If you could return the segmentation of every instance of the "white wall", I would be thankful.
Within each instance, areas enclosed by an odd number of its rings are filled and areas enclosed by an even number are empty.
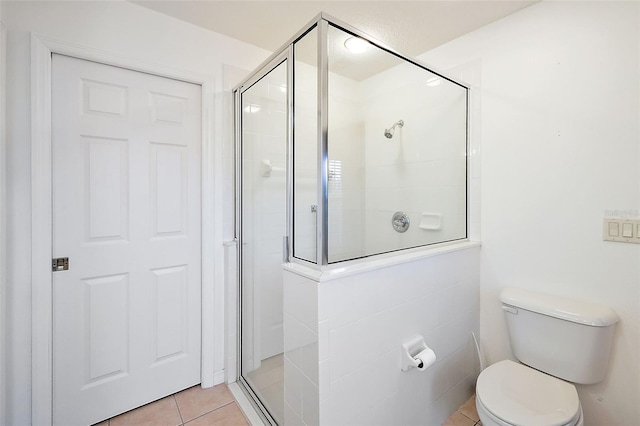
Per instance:
[[[2,2],[2,17],[8,31],[7,48],[7,80],[11,82],[6,91],[7,109],[7,218],[8,222],[7,243],[7,264],[6,323],[5,336],[7,345],[6,356],[6,406],[7,424],[29,424],[31,417],[31,349],[30,216],[31,212],[30,181],[30,32],[137,59],[151,64],[213,76],[217,89],[224,87],[223,70],[225,64],[244,69],[252,69],[268,56],[268,52],[192,25],[187,24],[124,1],[109,2]],[[222,93],[216,93],[215,144],[228,143],[231,137],[230,129],[222,119]],[[216,366],[220,370],[223,366],[221,360]],[[219,295],[224,291],[220,282]],[[229,175],[226,186],[232,182]],[[233,234],[227,229],[226,235]]]
[[[6,73],[6,42],[4,20],[3,3],[0,1],[0,424],[6,424],[5,415],[6,372],[5,367],[5,350],[6,344],[4,339],[6,323],[5,315],[6,269],[5,265],[6,251],[6,217],[5,213],[6,199],[6,162],[5,113]]]
[[[471,112],[478,116],[477,137],[481,139],[482,174],[481,251],[481,335],[490,363],[512,356],[498,299],[501,288],[517,286],[604,304],[612,307],[621,317],[608,376],[601,384],[578,387],[587,425],[636,425],[640,414],[640,358],[640,246],[601,241],[602,218],[609,209],[637,216],[640,207],[639,102],[639,4],[635,2],[541,2],[423,55],[422,59],[442,69],[467,66],[474,69],[480,80],[475,96],[480,98],[481,108]]]

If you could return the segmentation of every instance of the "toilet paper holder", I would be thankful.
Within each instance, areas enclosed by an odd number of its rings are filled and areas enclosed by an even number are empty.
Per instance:
[[[416,368],[420,371],[423,371],[432,365],[436,359],[436,355],[426,344],[422,336],[417,336],[401,346],[401,370],[405,372],[409,371],[412,368]]]

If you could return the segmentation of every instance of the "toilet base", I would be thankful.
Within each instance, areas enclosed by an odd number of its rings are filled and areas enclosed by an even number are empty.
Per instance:
[[[483,426],[513,426],[512,424],[503,421],[492,414],[485,408],[480,399],[478,395],[476,395],[476,409]],[[580,404],[579,411],[580,409],[579,416],[576,422],[565,426],[584,426],[583,413],[581,405]]]

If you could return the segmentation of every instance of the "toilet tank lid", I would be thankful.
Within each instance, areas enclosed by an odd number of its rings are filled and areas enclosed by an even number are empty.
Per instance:
[[[575,300],[568,298],[517,288],[510,287],[503,289],[500,295],[500,299],[502,303],[541,314],[573,322],[591,326],[609,326],[619,322],[619,317],[611,308],[597,304]]]

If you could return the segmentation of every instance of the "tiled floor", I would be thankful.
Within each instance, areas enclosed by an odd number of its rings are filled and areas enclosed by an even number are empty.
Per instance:
[[[225,384],[221,384],[204,390],[198,385],[173,395],[164,398],[97,424],[96,426],[214,426],[250,426],[248,422]],[[442,426],[482,426],[475,405],[475,396],[473,396],[445,421]]]
[[[162,399],[125,413],[100,423],[96,426],[178,426],[182,425],[195,426],[213,425],[238,426],[248,426],[249,423],[238,406],[233,396],[224,383],[211,388],[203,389],[198,385]]]
[[[479,419],[476,409],[475,400],[475,395],[466,402],[454,413],[445,421],[442,426],[483,426]]]

